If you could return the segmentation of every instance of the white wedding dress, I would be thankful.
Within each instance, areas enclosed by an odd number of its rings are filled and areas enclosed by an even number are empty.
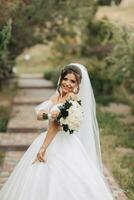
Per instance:
[[[47,132],[42,132],[33,142],[24,154],[18,163],[0,192],[0,200],[113,200],[112,195],[105,181],[103,176],[90,158],[80,140],[77,136],[80,132],[75,132],[72,134],[65,132],[61,129],[56,135],[48,147],[45,154],[45,158],[48,162],[37,162],[33,164],[32,163],[36,156],[43,142]],[[58,104],[51,106],[50,110],[55,109]]]

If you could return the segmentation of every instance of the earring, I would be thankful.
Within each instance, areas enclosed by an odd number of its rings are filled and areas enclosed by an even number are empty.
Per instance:
[[[78,88],[74,88],[73,92],[76,94],[78,93]]]

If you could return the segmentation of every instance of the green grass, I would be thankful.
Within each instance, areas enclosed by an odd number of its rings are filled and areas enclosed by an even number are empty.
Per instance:
[[[12,109],[12,103],[13,99],[17,92],[17,89],[16,84],[10,81],[11,82],[5,82],[5,83],[1,90],[0,91],[0,132],[5,132],[6,130],[7,124],[10,117],[11,107]]]
[[[134,177],[134,146],[133,142],[134,140],[133,127],[128,126],[121,123],[116,115],[109,113],[103,113],[99,111],[99,109],[98,108],[97,116],[99,124],[101,136],[101,140],[102,152],[103,160],[107,166],[111,171],[119,184],[124,191],[127,196],[130,200],[134,199],[134,181],[133,183]]]
[[[1,150],[0,151],[0,165],[2,165],[4,160],[5,154],[5,152]]]
[[[96,96],[96,99],[97,103],[101,104],[106,106],[107,105],[111,102],[113,103],[113,102],[117,103],[121,103],[129,105],[128,104],[128,103],[127,99],[122,98],[122,97],[116,95],[116,96],[112,94],[113,95],[106,95]]]
[[[8,123],[10,116],[10,108],[8,107],[0,106],[0,132],[6,132],[7,123]]]
[[[11,82],[5,82],[5,83],[0,91],[0,131],[2,135],[4,131],[5,132],[6,132],[7,126],[7,124],[10,118],[11,109],[12,107],[12,103],[13,99],[17,92],[17,88],[15,83],[14,85],[14,83],[10,81]],[[5,155],[5,151],[1,150],[0,151],[0,165],[2,165]]]
[[[99,122],[103,131],[103,135],[111,135],[116,136],[117,140],[116,139],[115,148],[117,145],[117,147],[121,145],[123,147],[129,148],[133,148],[134,150],[134,140],[133,127],[129,126],[131,125],[126,125],[120,122],[119,123],[118,117],[114,114],[106,112],[106,113],[99,112],[98,117]]]
[[[11,104],[13,99],[17,92],[17,86],[16,82],[14,82],[11,80],[5,82],[0,90],[0,105],[3,105],[2,101],[3,102],[7,105],[10,105]]]

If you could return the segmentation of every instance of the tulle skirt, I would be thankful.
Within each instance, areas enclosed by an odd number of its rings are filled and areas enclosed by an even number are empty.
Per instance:
[[[78,133],[71,134],[71,135],[63,131],[59,131],[47,148],[45,155],[46,162],[37,162],[32,164],[33,160],[35,159],[40,147],[42,144],[47,133],[48,132],[43,132],[36,138],[23,155],[6,182],[2,188],[0,195],[0,200],[112,200],[113,198],[111,193],[105,182],[103,175],[97,169],[82,145],[82,144],[76,135]]]

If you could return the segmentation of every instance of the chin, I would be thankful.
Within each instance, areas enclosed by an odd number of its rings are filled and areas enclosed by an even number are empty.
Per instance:
[[[64,93],[69,93],[69,91],[63,90]]]
[[[62,92],[66,94],[69,93],[70,93],[70,91],[62,90]]]

